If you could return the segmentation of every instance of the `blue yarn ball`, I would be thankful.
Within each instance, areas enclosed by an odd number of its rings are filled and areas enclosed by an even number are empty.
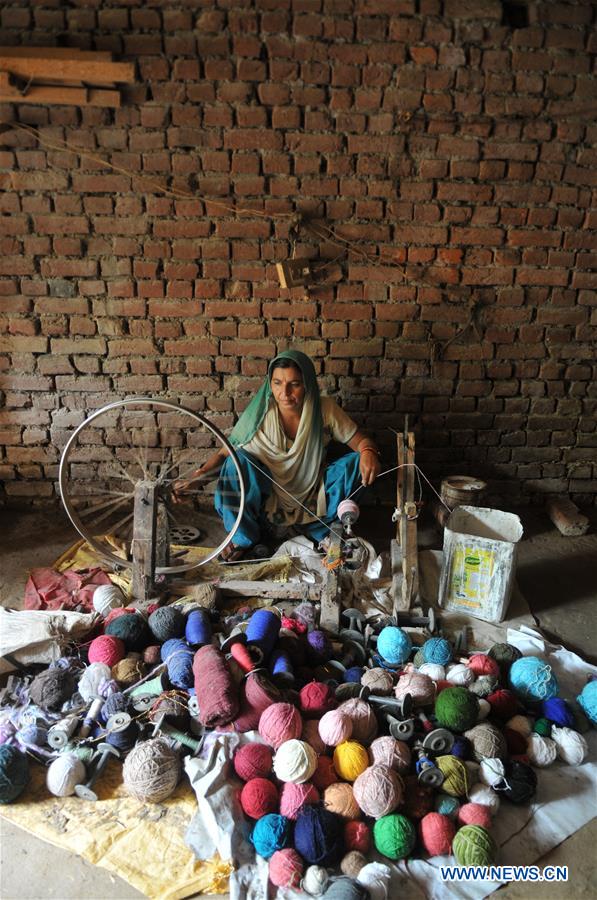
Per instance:
[[[541,708],[543,717],[559,727],[564,727],[575,728],[576,725],[573,713],[568,704],[564,699],[557,697],[552,697],[542,702]]]
[[[183,690],[187,690],[194,686],[194,679],[193,666],[194,652],[183,639],[172,639],[167,641],[162,645],[161,652],[162,659],[167,665],[168,677],[172,685]]]
[[[20,741],[27,746],[45,747],[48,735],[48,728],[43,725],[37,724],[28,724],[20,728],[17,734]]]
[[[472,758],[470,741],[461,735],[455,736],[453,747],[450,751],[451,755],[463,760],[469,760]]]
[[[212,634],[211,620],[208,612],[203,609],[195,609],[190,612],[186,620],[185,637],[189,644],[194,647],[202,646],[211,642]]]
[[[454,818],[460,807],[460,803],[457,798],[451,796],[446,794],[441,793],[437,795],[435,802],[435,811],[441,814]]]
[[[512,665],[509,672],[509,685],[519,697],[529,702],[541,702],[556,696],[559,692],[559,684],[549,665],[542,659],[532,656],[527,656],[515,661]]]
[[[264,858],[268,859],[278,850],[285,848],[289,841],[291,821],[286,817],[278,814],[271,813],[264,816],[256,822],[250,838],[257,853]]]
[[[332,866],[339,862],[344,852],[344,844],[343,837],[344,825],[341,817],[323,808],[307,805],[299,814],[295,823],[294,840],[295,848],[309,864],[320,865],[324,867]]]
[[[444,666],[448,664],[452,659],[452,649],[449,641],[444,638],[439,637],[435,637],[427,640],[423,645],[422,650],[425,663],[432,663]]]
[[[407,661],[410,655],[412,648],[412,643],[408,634],[402,629],[396,626],[386,626],[381,631],[378,637],[377,644],[377,650],[386,662],[392,665],[401,665]]]
[[[27,756],[17,748],[11,745],[3,744],[0,748],[0,804],[7,804],[17,799],[24,790],[29,781],[29,768]]]
[[[364,670],[362,667],[357,666],[353,666],[345,671],[343,678],[344,683],[360,683]]]
[[[597,725],[597,680],[592,680],[586,684],[581,693],[578,695],[577,700],[587,717],[593,724]]]

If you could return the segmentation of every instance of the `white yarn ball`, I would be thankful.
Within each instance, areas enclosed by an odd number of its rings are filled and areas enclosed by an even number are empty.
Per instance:
[[[519,714],[508,720],[505,727],[517,732],[525,738],[529,737],[533,730],[533,726],[531,721],[528,717]]]
[[[434,681],[444,680],[446,675],[444,666],[433,663],[425,663],[418,668],[418,670],[421,674],[425,674]]]
[[[456,686],[462,686],[466,687],[472,684],[475,679],[475,675],[473,671],[464,664],[460,663],[456,663],[449,666],[446,671],[446,679],[452,684]]]
[[[275,755],[273,763],[274,773],[279,780],[299,784],[308,781],[314,773],[317,767],[317,755],[315,751],[309,744],[297,739],[291,739],[281,744]]]
[[[326,869],[316,865],[312,865],[307,868],[301,882],[301,888],[307,893],[313,896],[319,896],[324,893],[329,881],[329,875]]]
[[[489,715],[491,711],[491,705],[487,700],[483,698],[478,699],[479,706],[479,710],[478,717],[477,721],[482,721],[486,719]]]
[[[86,667],[80,679],[78,685],[78,691],[86,702],[90,702],[97,696],[104,696],[100,692],[102,688],[112,679],[110,667],[104,663],[99,662],[95,662]]]
[[[497,758],[487,758],[480,761],[479,778],[480,782],[490,788],[494,788],[503,780],[505,773],[505,769],[503,761]]]
[[[562,727],[552,726],[551,736],[557,747],[557,753],[560,758],[569,765],[576,766],[580,765],[586,757],[588,752],[588,746],[586,740],[582,735],[570,728],[566,727]]]
[[[54,795],[60,797],[66,797],[74,794],[76,785],[86,782],[86,769],[84,764],[79,758],[72,754],[62,754],[55,759],[48,768],[46,778],[46,784],[49,791]]]
[[[469,802],[483,805],[489,808],[492,816],[496,814],[500,805],[500,799],[493,789],[481,783],[477,783],[469,791],[468,796]]]
[[[368,889],[371,900],[387,900],[390,896],[390,885],[392,874],[390,867],[385,864],[377,862],[373,862],[365,865],[359,872],[356,877],[356,881]]]
[[[125,606],[125,598],[120,588],[113,584],[108,585],[101,585],[96,588],[93,594],[92,600],[95,611],[105,618],[111,610]]]
[[[527,745],[526,752],[531,764],[540,767],[546,767],[552,764],[555,760],[557,756],[557,746],[554,740],[532,732],[527,741]]]

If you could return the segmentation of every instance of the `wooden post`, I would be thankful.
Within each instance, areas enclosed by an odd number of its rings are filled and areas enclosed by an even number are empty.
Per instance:
[[[338,576],[342,555],[341,536],[332,530],[329,537],[329,543],[326,562],[335,568],[329,568],[326,580],[322,586],[321,595],[320,628],[337,634],[340,626],[341,602]]]
[[[399,469],[397,475],[397,537],[391,544],[392,587],[391,591],[394,603],[393,615],[407,611],[413,606],[418,594],[418,565],[416,507],[414,496],[415,473],[414,469],[415,453],[415,442],[414,433],[408,430],[408,418],[406,416],[404,434],[397,434],[397,453]]]
[[[134,600],[141,605],[145,604],[156,594],[155,575],[156,566],[165,566],[168,562],[168,537],[167,514],[156,492],[157,482],[149,480],[136,482],[134,498],[134,519],[132,549],[133,564],[132,571],[132,587]]]

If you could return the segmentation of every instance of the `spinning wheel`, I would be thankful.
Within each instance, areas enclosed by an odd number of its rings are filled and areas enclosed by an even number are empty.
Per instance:
[[[133,571],[133,593],[136,599],[148,599],[155,587],[156,577],[185,572],[209,562],[227,546],[239,527],[244,507],[245,487],[237,455],[225,436],[202,416],[170,402],[143,397],[111,403],[94,412],[71,435],[62,453],[59,474],[61,496],[69,518],[77,530],[102,558],[116,567],[131,567]],[[184,502],[174,504],[172,500],[173,483],[185,480],[214,453],[224,447],[228,452],[234,469],[225,498],[235,520],[232,528],[227,532],[213,506],[218,472],[214,470],[201,477],[184,496]],[[207,548],[200,560],[188,559],[191,546]]]

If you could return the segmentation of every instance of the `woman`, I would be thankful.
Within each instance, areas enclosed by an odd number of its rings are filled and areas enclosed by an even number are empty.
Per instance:
[[[339,502],[355,490],[360,482],[371,486],[380,471],[379,452],[374,443],[330,397],[320,397],[314,366],[310,359],[300,351],[288,350],[279,354],[270,364],[265,382],[240,417],[230,436],[240,462],[246,485],[245,510],[233,542],[227,546],[221,557],[230,561],[240,559],[274,526],[294,527],[316,540],[321,540],[329,532],[319,519],[329,525],[334,521]],[[177,496],[191,487],[195,479],[222,466],[214,506],[227,529],[231,531],[238,511],[225,498],[234,496],[238,490],[238,476],[226,450],[222,448],[197,470],[189,481],[176,483],[174,490]],[[324,459],[326,447],[332,439],[347,445],[352,451],[326,467]]]

